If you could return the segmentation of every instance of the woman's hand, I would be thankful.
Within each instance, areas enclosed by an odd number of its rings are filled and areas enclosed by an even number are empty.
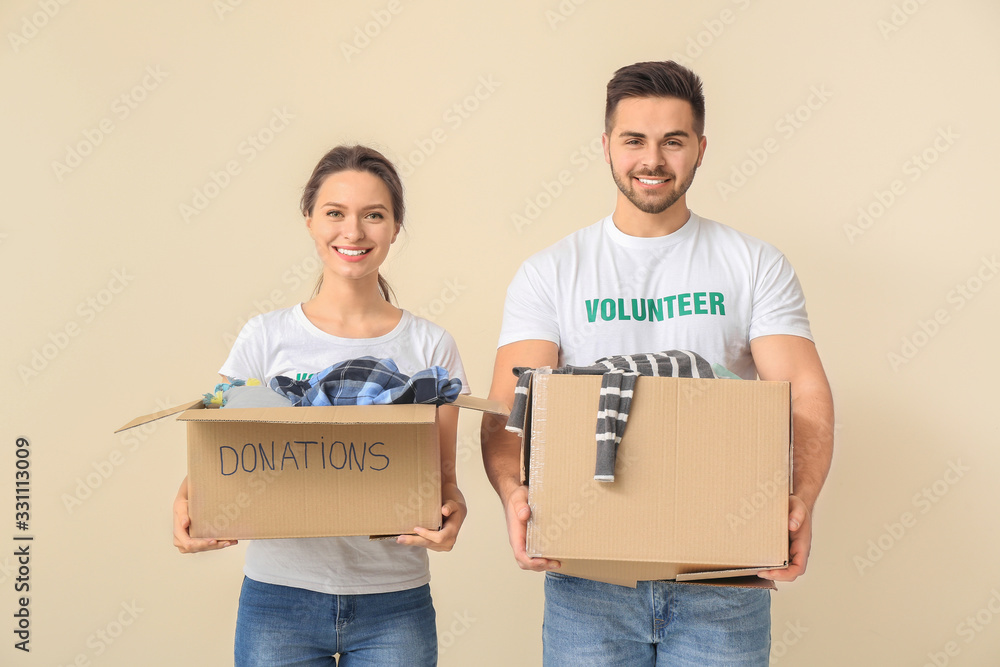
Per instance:
[[[442,496],[444,500],[441,510],[443,518],[443,524],[440,530],[434,531],[419,527],[414,528],[415,535],[401,535],[397,537],[397,543],[410,546],[420,546],[435,551],[445,552],[452,550],[461,527],[467,514],[467,508],[464,497],[456,485],[447,483],[442,489]]]
[[[220,549],[237,544],[238,540],[226,540],[220,541],[215,539],[197,538],[192,538],[189,531],[191,521],[188,510],[188,481],[186,476],[180,486],[173,507],[174,544],[181,553],[193,553]]]

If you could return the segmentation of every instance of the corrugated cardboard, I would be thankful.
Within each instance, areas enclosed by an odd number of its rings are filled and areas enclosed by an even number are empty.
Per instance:
[[[237,539],[410,534],[416,526],[437,529],[441,522],[441,482],[437,411],[434,405],[415,405],[206,409],[197,401],[133,420],[119,431],[174,414],[187,423],[189,508],[192,537]],[[506,414],[505,405],[461,395],[453,406]]]
[[[528,524],[527,549],[529,555],[561,560],[564,574],[632,586],[639,580],[674,579],[684,581],[743,576],[788,565],[787,518],[791,454],[790,387],[787,382],[642,377],[637,380],[626,431],[619,448],[614,483],[593,480],[596,452],[595,436],[601,376],[535,374],[530,391],[530,411],[525,433],[525,465],[532,517]],[[727,581],[769,586],[769,582],[754,577]]]

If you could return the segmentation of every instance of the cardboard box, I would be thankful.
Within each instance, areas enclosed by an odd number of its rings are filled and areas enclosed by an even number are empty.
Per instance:
[[[615,482],[594,481],[596,450],[595,436],[601,377],[535,374],[532,381],[524,444],[524,462],[532,517],[528,525],[527,554],[560,560],[565,574],[634,587],[637,581],[669,579],[773,587],[768,581],[752,576],[761,570],[787,567],[788,549],[787,516],[791,461],[790,383],[782,382],[643,377],[637,379],[625,434],[619,446]]]
[[[172,415],[187,423],[189,508],[192,538],[245,539],[365,535],[378,536],[411,533],[416,525],[437,530],[441,523],[440,466],[437,409],[434,405],[411,405],[204,409],[200,400],[133,420],[119,431]],[[461,395],[454,406],[506,414],[505,405]]]

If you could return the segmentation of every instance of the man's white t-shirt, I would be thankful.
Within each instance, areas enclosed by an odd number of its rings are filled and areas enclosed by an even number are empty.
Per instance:
[[[450,377],[462,380],[462,393],[470,393],[455,340],[440,326],[404,311],[399,323],[391,332],[376,338],[354,339],[337,337],[320,330],[307,319],[300,305],[255,316],[244,326],[219,373],[233,379],[257,378],[266,384],[277,374],[300,380],[344,360],[366,356],[393,359],[402,373],[409,375],[433,366],[445,367]],[[254,540],[248,543],[244,574],[257,581],[340,595],[393,592],[423,585],[430,579],[427,549],[400,545],[392,541],[370,541],[367,536]]]
[[[570,235],[524,261],[508,288],[499,346],[530,339],[548,340],[559,345],[559,364],[587,366],[604,356],[684,349],[694,351],[713,363],[718,363],[745,379],[756,379],[756,370],[748,343],[758,336],[785,334],[812,339],[802,289],[790,264],[775,247],[727,226],[692,214],[678,231],[662,237],[644,238],[628,236],[616,227],[611,216]]]

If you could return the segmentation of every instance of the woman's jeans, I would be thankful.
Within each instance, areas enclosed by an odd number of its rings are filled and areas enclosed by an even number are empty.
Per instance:
[[[308,666],[330,666],[339,664],[333,656],[339,654],[341,667],[401,665],[431,666],[437,663],[437,645],[435,615],[428,585],[391,593],[356,595],[334,595],[264,583],[245,578],[240,597],[235,642],[235,663],[237,667]]]

